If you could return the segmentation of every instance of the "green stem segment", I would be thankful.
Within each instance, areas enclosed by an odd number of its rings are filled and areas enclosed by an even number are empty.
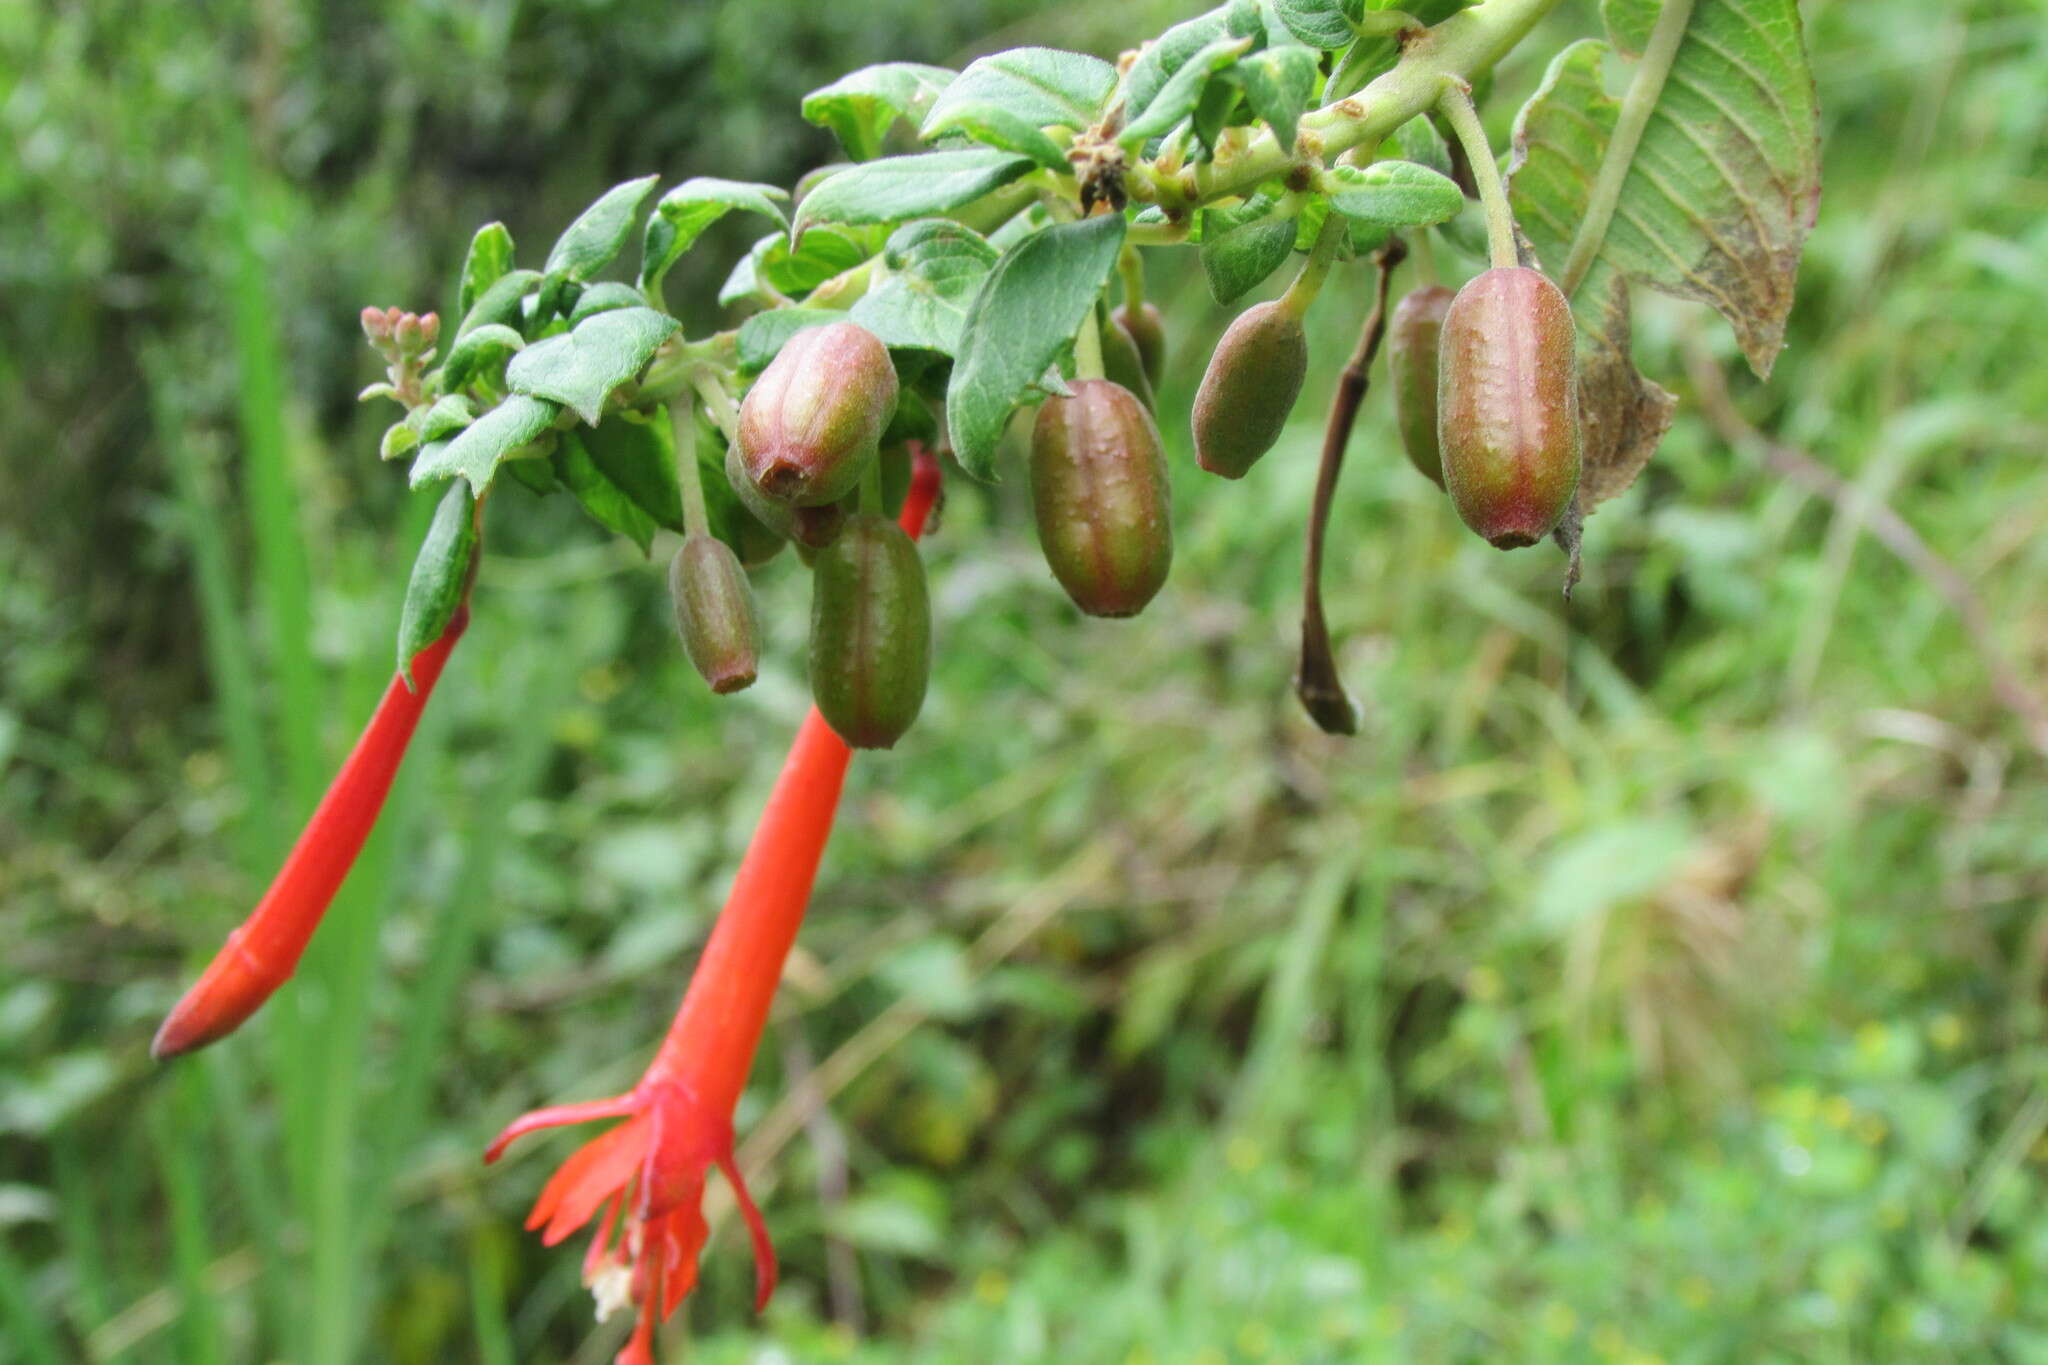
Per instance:
[[[1098,319],[1095,309],[1091,308],[1074,338],[1076,377],[1080,379],[1102,379],[1105,374]]]
[[[1145,300],[1145,272],[1142,257],[1137,248],[1127,242],[1120,251],[1118,268],[1123,288],[1123,303],[1133,317],[1139,312]]]
[[[1333,211],[1326,218],[1319,231],[1308,258],[1294,281],[1279,302],[1282,310],[1297,320],[1302,319],[1320,291],[1348,231],[1348,219]]]
[[[722,381],[714,371],[701,367],[692,372],[691,381],[712,420],[730,444],[737,440],[737,411]]]
[[[1439,102],[1464,150],[1478,188],[1487,221],[1490,261],[1494,268],[1512,268],[1519,264],[1511,211],[1497,163],[1471,99],[1469,84],[1459,77],[1445,77]]]
[[[688,535],[695,536],[709,534],[709,522],[696,451],[696,425],[693,400],[687,393],[668,405],[682,499],[685,528]]]
[[[1586,209],[1572,243],[1558,284],[1568,299],[1583,281],[1601,247],[1646,124],[1657,103],[1678,48],[1686,33],[1694,0],[1663,0],[1662,8],[1626,92],[1587,200]]]

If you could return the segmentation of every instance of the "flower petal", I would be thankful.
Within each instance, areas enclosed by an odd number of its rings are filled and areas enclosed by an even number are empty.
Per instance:
[[[757,1313],[763,1311],[776,1286],[778,1275],[777,1258],[762,1215],[750,1194],[734,1159],[727,1154],[718,1159],[718,1165],[731,1187],[750,1234],[756,1262],[757,1288],[755,1306]]]
[[[512,1142],[525,1135],[548,1127],[563,1126],[604,1119],[624,1117],[637,1111],[642,1102],[635,1092],[606,1099],[541,1109],[525,1114],[501,1131],[485,1151],[485,1164],[495,1163]]]

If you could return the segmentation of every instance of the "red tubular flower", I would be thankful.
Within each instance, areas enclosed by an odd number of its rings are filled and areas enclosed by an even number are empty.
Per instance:
[[[415,655],[411,665],[416,688],[408,688],[402,676],[394,676],[369,723],[271,885],[249,918],[232,933],[198,980],[179,1001],[154,1037],[152,1055],[162,1060],[202,1047],[236,1030],[290,976],[373,827],[429,697],[449,655],[468,623],[467,605],[460,606],[439,639]]]
[[[637,1323],[616,1365],[652,1365],[653,1330],[674,1311],[696,1282],[698,1256],[709,1232],[700,1207],[709,1168],[715,1164],[729,1181],[752,1237],[757,1276],[757,1312],[776,1285],[776,1260],[761,1216],[734,1161],[733,1114],[752,1064],[787,955],[795,939],[831,829],[851,751],[813,707],[802,724],[670,1029],[640,1083],[620,1097],[529,1112],[503,1130],[485,1152],[493,1163],[515,1139],[539,1129],[606,1118],[627,1119],[573,1153],[544,1187],[526,1222],[553,1246],[598,1216],[598,1228],[585,1260],[584,1276],[597,1298],[600,1318],[631,1302]],[[920,450],[900,522],[916,538],[939,489],[937,460]]]

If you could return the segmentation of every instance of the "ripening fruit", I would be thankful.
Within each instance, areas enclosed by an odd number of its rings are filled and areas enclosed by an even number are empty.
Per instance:
[[[1153,387],[1146,373],[1141,353],[1134,340],[1124,326],[1112,318],[1099,329],[1103,370],[1105,377],[1130,391],[1150,411],[1156,408]]]
[[[1159,434],[1149,413],[1131,392],[1103,378],[1073,382],[1071,398],[1052,397],[1042,406],[1034,426],[1029,469],[1039,542],[1055,576],[1081,611],[1101,617],[1126,617],[1139,613],[1166,581],[1172,558],[1169,485]]]
[[[848,517],[846,502],[841,501],[815,506],[793,506],[775,501],[761,492],[747,475],[736,447],[728,447],[726,455],[726,477],[743,508],[776,535],[795,542],[800,548],[817,549],[829,544],[838,536]]]
[[[743,568],[732,549],[711,534],[699,533],[687,536],[670,565],[669,585],[677,626],[689,660],[716,693],[723,694],[743,689],[756,681],[759,631],[754,602]]]
[[[1138,349],[1148,383],[1156,390],[1161,381],[1166,344],[1162,315],[1156,305],[1146,302],[1134,313],[1127,304],[1121,304],[1111,312],[1111,321],[1126,331]]]
[[[1406,454],[1416,469],[1442,488],[1444,481],[1437,431],[1438,347],[1444,316],[1455,294],[1449,288],[1433,284],[1410,291],[1397,305],[1389,324],[1387,341],[1396,425]]]
[[[817,708],[843,740],[855,748],[891,748],[908,729],[922,708],[931,662],[931,621],[928,591],[921,559],[910,537],[894,522],[873,514],[852,516],[841,535],[815,558],[809,676]]]
[[[1558,525],[1577,488],[1581,467],[1574,326],[1566,298],[1539,270],[1512,266],[1487,270],[1459,290],[1443,320],[1439,344],[1438,440],[1446,486],[1459,515],[1469,527],[1500,550],[1534,545]]]
[[[1277,442],[1305,378],[1308,348],[1301,321],[1276,300],[1254,305],[1239,315],[1218,341],[1193,404],[1193,432],[1198,461],[1204,469],[1230,479],[1240,478]]]
[[[899,384],[887,350],[875,336],[852,322],[803,329],[790,338],[750,389],[740,408],[737,441],[741,465],[758,490],[770,499],[798,506],[814,506],[834,501],[855,488],[896,406]]]

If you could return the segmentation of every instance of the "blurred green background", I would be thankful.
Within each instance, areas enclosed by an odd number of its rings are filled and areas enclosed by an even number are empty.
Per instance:
[[[1640,308],[1639,360],[1683,399],[1659,462],[1589,524],[1587,581],[1563,610],[1555,552],[1492,553],[1398,457],[1382,392],[1368,399],[1335,517],[1329,608],[1366,725],[1350,743],[1313,732],[1289,696],[1302,522],[1324,402],[1366,292],[1358,273],[1316,309],[1318,365],[1289,441],[1240,486],[1199,477],[1178,419],[1175,580],[1135,623],[1078,620],[1037,558],[1020,489],[959,486],[929,553],[942,644],[925,719],[900,747],[856,762],[837,839],[739,1124],[787,1273],[764,1320],[730,1219],[670,1340],[678,1358],[723,1362],[1952,1361],[2048,1362],[2048,771],[1939,583],[1882,544],[1886,503],[1960,574],[2015,678],[2038,697],[2048,656],[2048,28],[2037,0],[1835,0],[1806,6],[1826,132],[1826,194],[1776,378],[1750,380],[1717,319],[1654,299]],[[385,415],[351,401],[375,371],[354,319],[363,303],[446,308],[468,231],[496,216],[534,253],[601,187],[648,170],[789,182],[833,150],[794,110],[801,93],[854,66],[1042,41],[1108,54],[1188,12],[1160,3],[795,6],[752,0],[198,5],[0,5],[0,1362],[603,1362],[621,1328],[592,1329],[575,1249],[542,1250],[518,1224],[567,1137],[482,1169],[483,1140],[521,1109],[629,1085],[660,1035],[801,710],[806,583],[788,555],[760,576],[773,656],[755,690],[714,705],[673,644],[661,574],[561,500],[498,499],[471,638],[455,659],[378,834],[293,987],[228,1044],[167,1069],[145,1055],[154,1024],[265,882],[387,678],[402,582],[430,503],[373,456]],[[1686,356],[1723,366],[1741,414],[1846,480],[1848,496],[1820,499],[1704,420]],[[1163,410],[1183,414],[1221,313],[1188,258],[1153,257],[1175,338]],[[1594,29],[1592,5],[1568,3],[1503,71],[1487,120],[1498,136],[1556,45]],[[728,223],[670,279],[669,302],[699,331],[746,229]]]

